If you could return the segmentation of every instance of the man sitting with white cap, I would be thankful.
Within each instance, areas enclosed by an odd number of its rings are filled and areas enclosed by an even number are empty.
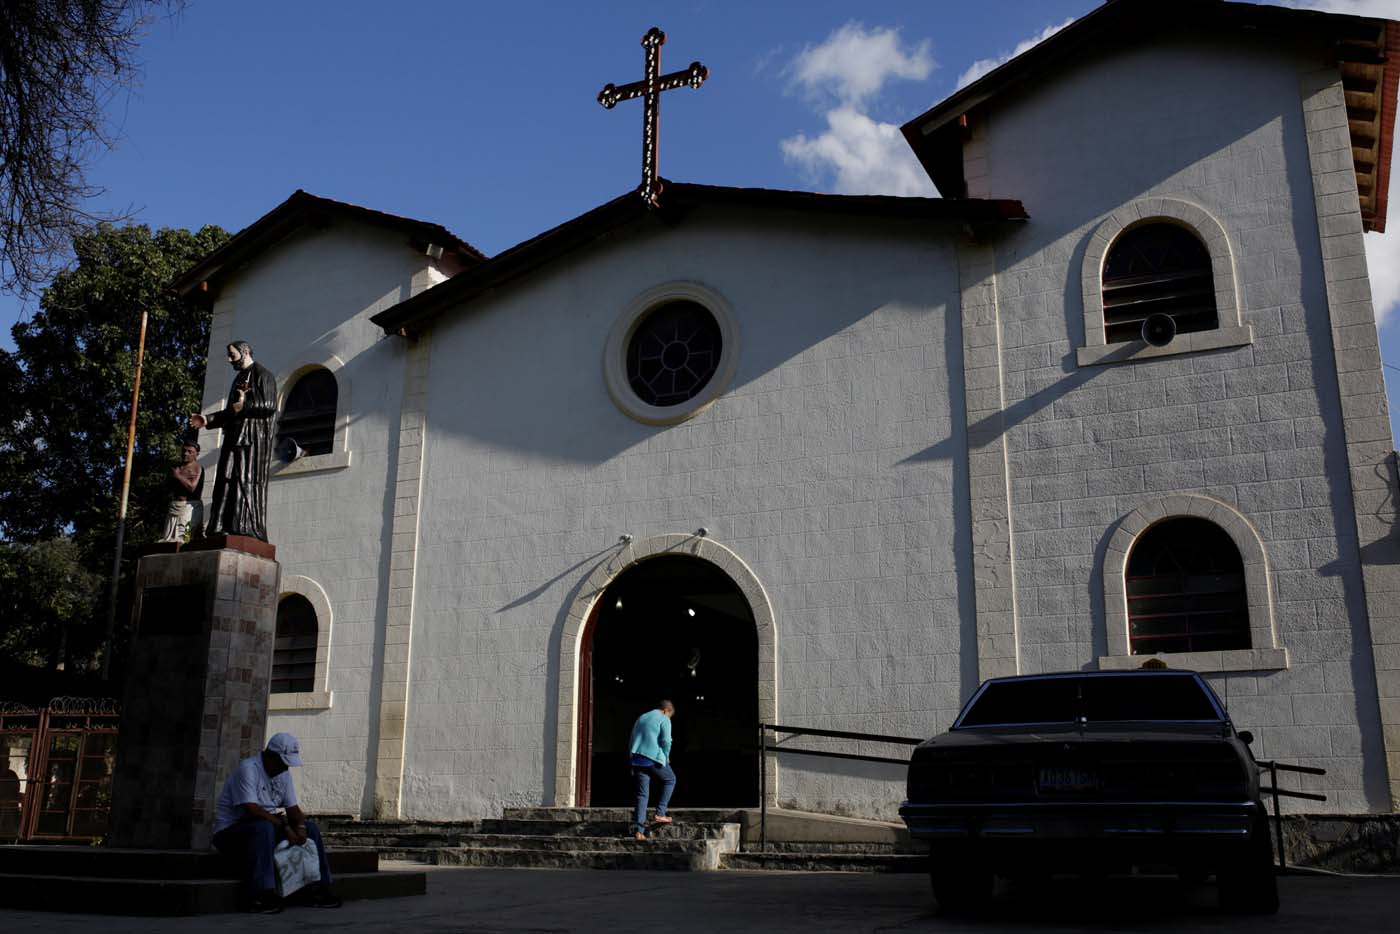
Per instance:
[[[342,903],[330,889],[331,877],[325,850],[317,826],[305,817],[297,802],[289,767],[300,766],[299,743],[295,736],[284,732],[273,735],[262,753],[243,759],[225,783],[217,802],[213,844],[221,852],[242,860],[248,875],[252,911],[273,914],[282,909],[276,890],[276,870],[272,853],[284,838],[293,846],[303,845],[308,838],[315,843],[319,856],[320,883],[310,894],[310,903],[319,907],[338,908]],[[274,813],[280,807],[285,813]]]

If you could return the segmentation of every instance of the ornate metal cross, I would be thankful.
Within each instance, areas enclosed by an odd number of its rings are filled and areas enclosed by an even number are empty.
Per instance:
[[[659,99],[661,92],[689,85],[698,89],[709,76],[709,69],[697,62],[692,62],[687,69],[660,76],[660,47],[666,42],[666,34],[654,26],[642,37],[641,44],[645,50],[646,77],[642,80],[619,86],[609,83],[599,93],[597,99],[607,110],[613,108],[618,102],[644,96],[644,118],[642,178],[638,193],[651,207],[657,206],[662,186],[659,180],[657,164],[658,142]]]

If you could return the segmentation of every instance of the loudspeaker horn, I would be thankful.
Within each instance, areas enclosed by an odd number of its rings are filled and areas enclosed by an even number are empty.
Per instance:
[[[275,453],[279,460],[289,464],[302,457],[306,453],[291,436],[287,436],[280,439],[275,446]]]
[[[1157,347],[1162,347],[1167,345],[1173,340],[1177,333],[1176,321],[1168,314],[1158,312],[1149,315],[1143,322],[1141,330],[1141,337],[1148,344]]]

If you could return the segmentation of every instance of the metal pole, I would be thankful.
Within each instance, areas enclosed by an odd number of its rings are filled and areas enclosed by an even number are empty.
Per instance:
[[[760,723],[760,853],[766,853],[766,812],[767,798],[766,787],[767,783],[766,776],[767,754],[766,736],[767,724]]]
[[[1286,866],[1285,858],[1283,828],[1280,807],[1280,798],[1277,773],[1278,769],[1276,761],[1270,763],[1271,780],[1275,822],[1275,831],[1278,853],[1278,865],[1281,870]]]
[[[148,315],[148,309],[142,309],[137,357],[122,485],[120,494],[115,549],[109,588],[102,670],[102,680],[107,680],[110,676],[118,587],[125,529],[138,406]]]

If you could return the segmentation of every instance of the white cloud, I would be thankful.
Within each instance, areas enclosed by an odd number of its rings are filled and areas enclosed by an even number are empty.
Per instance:
[[[1276,2],[1280,5],[1302,9],[1309,9],[1327,12],[1379,18],[1400,19],[1400,0],[1255,0],[1255,2]]]
[[[913,157],[898,127],[893,124],[878,122],[852,106],[841,106],[827,113],[828,130],[813,138],[799,135],[782,141],[782,150],[787,159],[800,167],[811,177],[820,178],[828,172],[834,173],[834,187],[837,192],[847,194],[881,194],[907,196],[935,196],[937,192],[922,168]]]
[[[1056,25],[1048,25],[1039,33],[1018,43],[1014,49],[995,58],[982,59],[975,62],[959,76],[955,89],[961,89],[1003,64],[1027,51],[1074,22],[1072,17]]]
[[[850,22],[835,31],[821,44],[804,48],[795,58],[788,70],[807,91],[832,94],[844,104],[858,105],[879,92],[887,80],[894,78],[919,81],[926,79],[936,66],[928,39],[908,48],[902,47],[898,30],[889,28],[866,30],[862,23]]]
[[[837,193],[930,196],[938,194],[907,146],[897,124],[881,122],[868,115],[869,103],[891,79],[924,81],[936,66],[928,40],[911,45],[903,43],[896,28],[867,28],[853,21],[835,30],[821,45],[804,47],[786,70],[810,97],[836,102],[825,111],[827,130],[811,138],[802,133],[780,141],[786,161],[800,168],[815,186],[830,184]]]
[[[1364,237],[1374,310],[1378,327],[1386,325],[1400,306],[1400,236],[1395,233],[1368,233]],[[1393,211],[1388,211],[1390,226],[1400,220]]]

